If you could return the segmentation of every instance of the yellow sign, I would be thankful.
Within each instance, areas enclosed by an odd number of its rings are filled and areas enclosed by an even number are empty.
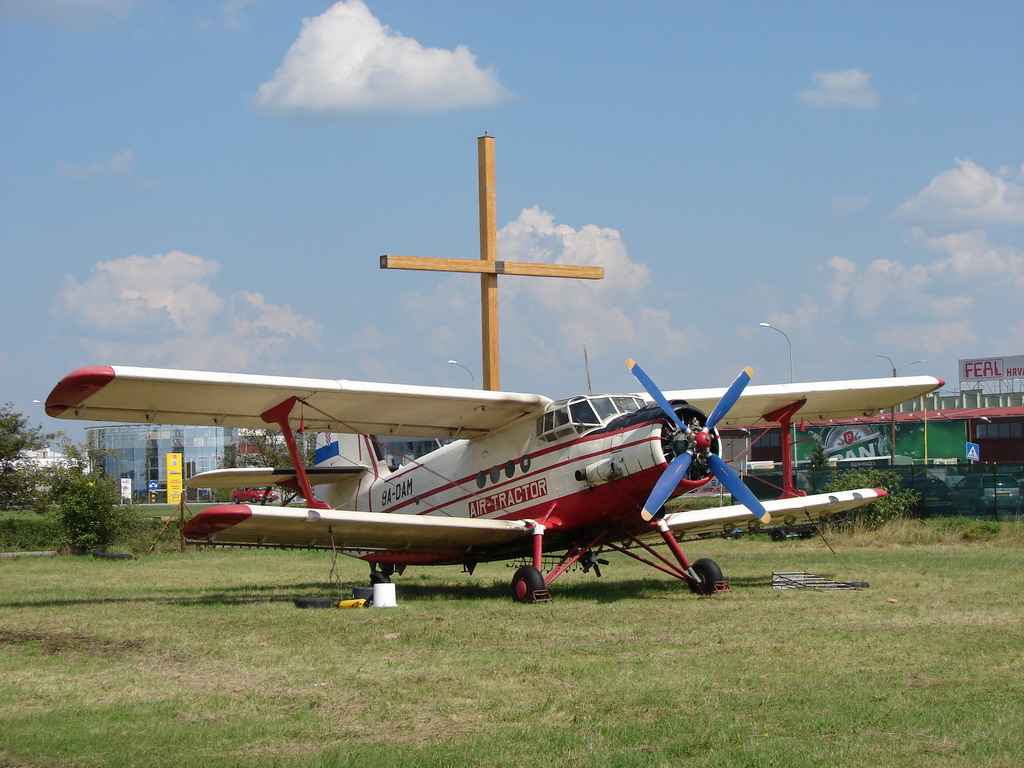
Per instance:
[[[179,504],[181,501],[183,486],[183,471],[182,462],[183,456],[179,453],[167,453],[166,458],[167,492],[167,504]]]

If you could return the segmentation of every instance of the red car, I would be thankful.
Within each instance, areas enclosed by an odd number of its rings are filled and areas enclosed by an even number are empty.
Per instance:
[[[232,490],[232,498],[235,503],[263,503],[272,502],[277,499],[277,495],[271,490],[267,490],[260,488],[241,488]]]

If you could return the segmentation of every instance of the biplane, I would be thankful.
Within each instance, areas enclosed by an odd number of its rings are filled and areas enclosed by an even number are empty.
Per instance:
[[[710,558],[691,561],[680,546],[683,540],[769,525],[826,519],[880,498],[884,490],[866,489],[758,501],[720,454],[719,427],[771,423],[781,414],[809,419],[847,418],[870,414],[941,387],[943,381],[930,376],[751,386],[749,367],[728,388],[662,391],[632,359],[629,366],[644,392],[583,395],[557,400],[534,394],[352,381],[130,367],[89,366],[66,375],[47,398],[46,411],[51,417],[99,421],[281,429],[293,466],[220,469],[196,475],[186,482],[193,487],[282,487],[302,497],[302,507],[228,503],[199,511],[184,527],[190,541],[221,545],[333,549],[369,562],[371,582],[388,581],[410,566],[461,564],[470,572],[480,561],[521,560],[511,582],[512,599],[529,603],[549,598],[548,586],[574,565],[599,573],[602,552],[619,551],[687,583],[695,593],[711,593],[723,585],[722,569]],[[738,503],[710,509],[665,512],[667,500],[706,485],[716,477]],[[438,449],[390,469],[378,444],[381,435],[439,439]],[[304,467],[295,436],[301,430],[317,432],[316,460]]]

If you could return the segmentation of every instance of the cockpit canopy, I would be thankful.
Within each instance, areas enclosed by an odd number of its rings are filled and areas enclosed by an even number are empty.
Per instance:
[[[538,420],[537,425],[538,438],[547,442],[552,442],[568,435],[582,434],[605,425],[613,419],[624,414],[632,413],[645,406],[644,399],[631,395],[592,395],[572,397],[553,402]]]

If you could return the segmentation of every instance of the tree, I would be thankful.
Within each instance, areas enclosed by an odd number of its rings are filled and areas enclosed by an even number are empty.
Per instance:
[[[59,432],[45,433],[41,427],[32,425],[26,416],[14,410],[12,402],[0,406],[0,509],[31,508],[38,506],[39,491],[42,469],[28,459],[28,452],[41,450],[63,434]]]
[[[81,553],[105,547],[132,532],[137,520],[132,507],[120,505],[120,487],[101,473],[102,461],[87,447],[69,444],[65,446],[66,461],[47,470],[47,492],[51,504],[54,521],[59,528],[64,543],[72,552]]]
[[[283,435],[278,429],[240,429],[237,433],[237,447],[226,449],[224,453],[223,466],[228,468],[243,467],[283,467],[293,465]],[[314,460],[316,432],[298,432],[293,434],[301,457],[305,466],[310,466]]]
[[[823,441],[816,435],[811,438],[814,442],[809,457],[809,462],[812,467],[820,467],[828,465],[828,457],[825,451]]]

